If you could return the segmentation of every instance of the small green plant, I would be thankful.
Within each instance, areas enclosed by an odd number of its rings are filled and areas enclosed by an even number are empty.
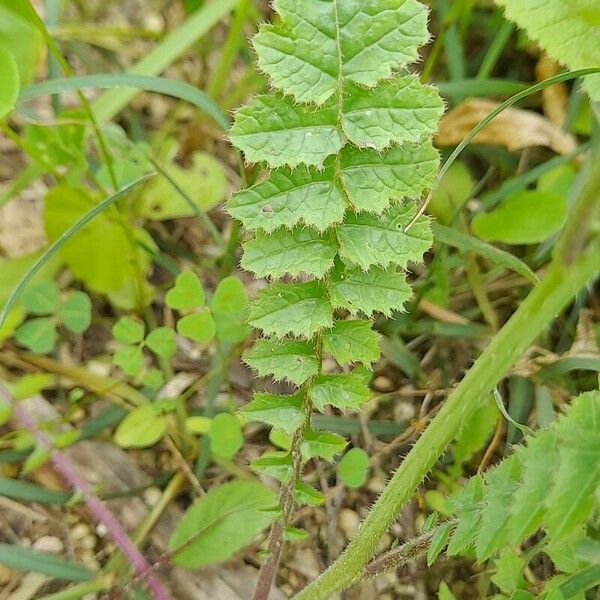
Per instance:
[[[17,328],[15,334],[15,340],[20,344],[37,353],[42,354],[48,353],[55,348],[57,337],[57,326],[62,325],[68,331],[74,334],[81,334],[87,330],[91,322],[91,301],[88,295],[80,291],[70,292],[62,297],[56,284],[51,281],[42,281],[27,290],[22,299],[22,305],[26,312],[37,317],[27,320]]]

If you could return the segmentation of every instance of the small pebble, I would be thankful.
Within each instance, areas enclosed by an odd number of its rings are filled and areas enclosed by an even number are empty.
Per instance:
[[[342,531],[347,539],[351,539],[358,529],[360,521],[358,514],[354,511],[348,508],[344,508],[340,511],[339,520],[339,526]]]
[[[71,534],[72,539],[76,540],[80,540],[84,538],[90,534],[90,529],[87,525],[83,523],[79,523],[72,529]]]
[[[62,541],[58,537],[52,536],[43,536],[38,539],[34,542],[32,547],[36,550],[55,554],[59,554],[63,551],[64,547]]]
[[[97,543],[97,538],[93,535],[92,534],[85,536],[81,541],[81,547],[86,550],[90,550],[94,549]]]
[[[95,531],[96,535],[102,538],[107,536],[106,535],[108,534],[108,530],[104,524],[98,524],[95,529]]]
[[[379,392],[390,392],[394,390],[395,386],[392,380],[387,377],[383,375],[378,375],[373,381],[372,385],[375,390]]]
[[[381,493],[386,486],[386,482],[385,478],[381,475],[376,475],[369,479],[366,485],[368,490],[375,493]]]
[[[11,581],[13,572],[7,567],[1,564],[0,565],[0,586],[2,586],[6,585]]]
[[[162,495],[159,489],[154,487],[151,487],[144,491],[143,495],[145,503],[151,506],[155,506],[159,502]]]
[[[409,421],[416,416],[416,410],[414,405],[408,402],[398,402],[394,407],[394,417],[396,421]]]

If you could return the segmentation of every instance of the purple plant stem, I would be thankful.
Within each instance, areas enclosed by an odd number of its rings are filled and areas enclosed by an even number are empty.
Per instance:
[[[86,505],[97,521],[105,526],[115,543],[130,562],[140,580],[145,581],[155,600],[171,600],[169,595],[153,572],[149,564],[130,539],[114,516],[106,506],[91,490],[88,484],[80,476],[68,458],[58,450],[54,448],[50,439],[39,427],[37,423],[21,405],[13,399],[7,388],[0,383],[0,396],[13,406],[14,413],[21,426],[29,431],[40,445],[42,447],[50,452],[50,459],[56,471],[60,473],[73,489],[83,495]]]

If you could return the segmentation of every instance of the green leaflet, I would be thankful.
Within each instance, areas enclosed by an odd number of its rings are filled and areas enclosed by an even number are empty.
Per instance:
[[[342,452],[347,444],[346,440],[340,436],[336,434],[324,431],[317,431],[309,427],[305,431],[303,440],[301,446],[301,452],[305,460],[316,457],[331,461],[334,457]]]
[[[355,1],[330,1],[315,3],[308,0],[278,0],[274,6],[284,20],[281,24],[264,26],[254,40],[260,67],[270,78],[273,85],[293,95],[296,100],[320,104],[337,92],[339,80],[371,87],[391,75],[393,70],[416,60],[418,48],[428,40],[427,23],[427,12],[424,6],[414,0],[381,0],[367,4]]]
[[[340,244],[340,254],[342,258],[358,265],[365,270],[373,265],[384,267],[393,264],[404,267],[411,261],[421,262],[424,253],[431,247],[432,235],[427,218],[419,219],[408,232],[404,231],[416,213],[416,207],[408,204],[394,207],[380,217],[364,213],[348,213],[345,222],[338,228],[338,237]]]
[[[320,234],[313,230],[306,228],[296,228],[292,230],[281,228],[270,234],[258,232],[254,238],[244,244],[244,254],[241,261],[241,266],[261,277],[269,276],[279,278],[286,274],[294,276],[305,274],[321,278],[332,268],[337,251],[337,246],[332,236]]]
[[[236,112],[234,123],[230,130],[230,139],[233,144],[242,150],[251,162],[267,161],[272,167],[288,166],[293,167],[303,164],[321,167],[326,157],[339,151],[344,144],[343,135],[337,125],[337,114],[334,104],[318,110],[306,109],[279,95],[264,95],[256,97],[250,105],[243,107]]]
[[[495,0],[504,7],[507,18],[515,21],[521,28],[525,29],[529,37],[538,42],[551,57],[572,69],[591,67],[600,65],[600,11],[596,0],[527,0]],[[585,78],[584,85],[593,100],[600,100],[600,75],[593,75]]]
[[[290,334],[302,336],[309,338],[320,330],[332,326],[333,310],[326,297],[324,288],[320,283],[314,282],[299,284],[273,284],[260,292],[257,299],[250,309],[249,323],[255,327],[259,328],[269,335],[280,337]]]
[[[318,170],[302,167],[294,170],[282,169],[273,172],[268,179],[236,194],[229,201],[228,212],[248,229],[263,229],[270,232],[283,225],[292,227],[300,223],[313,226],[319,231],[323,231],[332,225],[342,220],[345,209],[342,193],[333,183],[333,174],[331,169]]]
[[[319,367],[317,357],[313,347],[310,343],[301,341],[268,339],[259,339],[251,349],[244,354],[243,359],[251,367],[262,377],[271,375],[278,380],[286,379],[292,383],[299,386],[311,377],[317,374]]]
[[[375,310],[389,315],[395,310],[402,310],[404,303],[411,297],[412,293],[404,275],[393,269],[385,270],[374,266],[366,272],[359,268],[351,268],[347,269],[340,267],[334,274],[329,284],[330,300],[335,308],[345,308],[354,314],[363,313],[370,316]]]
[[[324,335],[323,340],[324,349],[332,354],[338,363],[343,365],[355,362],[370,364],[380,358],[379,335],[371,329],[371,322],[360,320],[336,322],[331,330]]]
[[[527,446],[520,446],[516,452],[522,465],[522,484],[517,490],[511,503],[510,532],[510,541],[515,544],[533,534],[541,525],[545,512],[544,503],[552,487],[552,478],[556,468],[556,437],[552,432],[544,431],[529,440]]]
[[[600,391],[583,394],[573,404],[566,415],[561,418],[557,426],[557,431],[560,441],[559,454],[560,464],[555,476],[555,484],[552,493],[546,498],[548,513],[547,524],[549,533],[556,539],[563,537],[572,531],[576,525],[587,518],[598,501],[594,495],[600,484]]]
[[[489,557],[500,547],[506,545],[508,538],[508,531],[506,524],[509,514],[512,499],[516,490],[520,469],[519,461],[512,455],[503,461],[496,467],[486,473],[485,482],[484,503],[480,525],[475,546],[477,560],[481,562]]]
[[[318,410],[322,411],[327,404],[331,405],[341,409],[350,408],[357,408],[369,399],[370,395],[369,389],[361,375],[353,373],[348,375],[344,374],[324,375],[317,377],[309,388],[308,393],[310,399]]]
[[[249,420],[256,421],[261,421],[276,428],[284,431],[290,435],[304,422],[303,399],[301,394],[289,396],[283,396],[265,393],[260,394],[255,394],[253,400],[240,409],[239,413]]]
[[[447,552],[450,556],[458,554],[472,547],[475,541],[481,518],[480,505],[483,498],[483,480],[478,474],[470,479],[466,485],[455,493],[451,499],[451,505],[459,520],[448,545]]]

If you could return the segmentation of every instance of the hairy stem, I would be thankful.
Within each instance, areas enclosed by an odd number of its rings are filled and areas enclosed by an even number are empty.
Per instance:
[[[304,424],[295,431],[290,450],[292,458],[292,466],[290,480],[284,484],[281,490],[279,503],[282,511],[282,516],[273,523],[269,535],[267,548],[269,555],[265,562],[261,566],[256,586],[251,600],[267,600],[276,575],[284,544],[284,533],[294,507],[294,492],[296,484],[300,476],[303,462],[301,447],[305,432],[310,420],[310,409],[307,409]],[[309,404],[308,397],[304,403]]]
[[[552,320],[571,300],[576,293],[600,272],[600,247],[596,240],[589,237],[597,225],[596,217],[600,182],[600,154],[596,154],[589,172],[587,182],[573,211],[573,220],[566,225],[564,238],[557,244],[557,252],[545,276],[536,286],[510,319],[493,339],[447,400],[443,407],[406,457],[343,554],[326,572],[295,596],[295,600],[324,600],[359,579],[365,567],[375,552],[378,543],[429,471],[450,443],[516,361]],[[573,231],[588,241],[588,248],[581,248],[577,258],[570,251],[569,238],[573,244]]]

